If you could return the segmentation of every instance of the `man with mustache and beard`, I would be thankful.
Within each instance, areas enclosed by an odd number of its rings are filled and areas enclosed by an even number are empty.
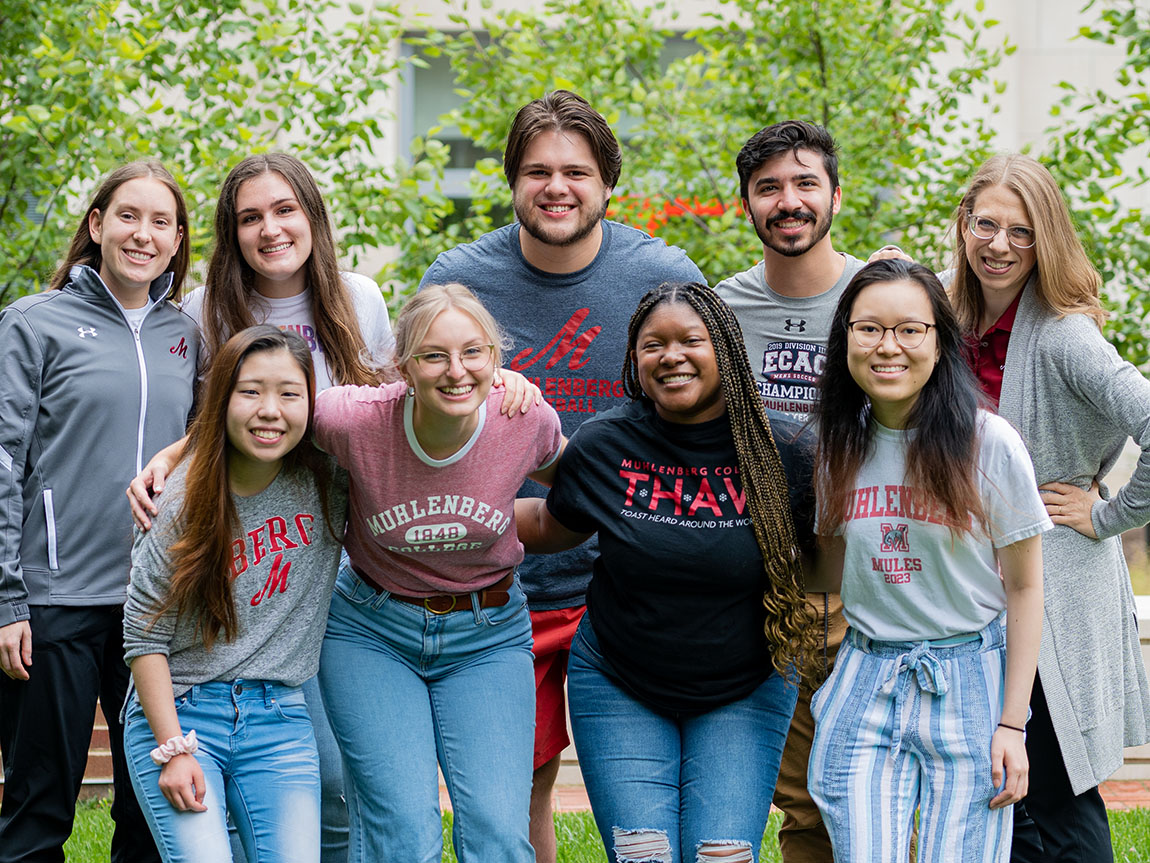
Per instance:
[[[628,402],[620,379],[630,317],[642,296],[665,282],[706,282],[684,252],[638,230],[603,218],[621,170],[621,149],[605,119],[577,94],[559,89],[521,107],[513,121],[504,154],[504,170],[512,193],[515,222],[441,254],[426,272],[420,286],[458,282],[475,292],[512,341],[507,365],[535,382],[560,415],[563,433],[569,438],[584,419]],[[518,570],[530,606],[534,643],[537,705],[530,836],[539,863],[553,863],[556,857],[551,798],[561,752],[568,744],[563,690],[569,646],[585,607],[584,595],[599,548],[595,537],[577,548],[551,555],[528,555]],[[519,493],[521,497],[546,497],[546,489],[528,480]]]
[[[834,250],[829,229],[841,203],[836,144],[824,127],[791,119],[763,128],[749,139],[737,156],[741,204],[762,243],[763,260],[747,270],[720,282],[715,289],[738,317],[753,370],[778,443],[805,446],[804,421],[817,397],[817,382],[822,372],[830,326],[841,293],[864,262]],[[813,734],[810,700],[812,691],[801,690],[782,760],[773,803],[786,815],[778,838],[785,863],[823,863],[832,859],[831,844],[819,813],[806,788],[807,766]],[[824,658],[828,674],[846,627],[838,594],[807,593],[823,631]],[[808,490],[791,488],[792,499]]]

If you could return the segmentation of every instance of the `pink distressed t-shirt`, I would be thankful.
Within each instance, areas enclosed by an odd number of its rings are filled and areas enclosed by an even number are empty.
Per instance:
[[[550,464],[558,453],[561,437],[559,418],[550,404],[534,407],[525,415],[508,418],[498,412],[505,391],[494,388],[479,409],[479,424],[470,439],[453,456],[437,461],[423,452],[412,429],[413,398],[406,397],[403,382],[374,387],[335,386],[317,395],[313,430],[318,445],[337,459],[350,475],[349,521],[345,547],[355,567],[387,591],[418,596],[475,591],[495,583],[522,560],[524,552],[516,534],[513,509],[516,493],[528,474]]]

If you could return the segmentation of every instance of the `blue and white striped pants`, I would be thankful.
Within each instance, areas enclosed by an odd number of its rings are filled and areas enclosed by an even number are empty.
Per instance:
[[[833,673],[811,700],[816,725],[808,772],[808,786],[830,834],[836,863],[906,863],[915,809],[920,810],[918,856],[920,863],[998,863],[1009,859],[1012,829],[1012,806],[991,811],[987,804],[997,792],[991,777],[991,739],[1001,715],[1005,672],[1005,638],[1001,617],[978,633],[935,642],[877,642],[850,629],[839,652]]]

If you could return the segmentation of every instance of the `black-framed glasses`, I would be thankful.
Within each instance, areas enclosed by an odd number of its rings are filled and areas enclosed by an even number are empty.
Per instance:
[[[463,367],[468,371],[475,372],[482,370],[492,361],[494,350],[494,344],[484,344],[465,347],[458,351],[430,351],[412,355],[420,369],[429,373],[442,373],[450,367],[453,356],[457,356]]]
[[[1018,225],[1010,226],[1002,226],[992,219],[968,212],[968,226],[971,233],[976,237],[983,240],[993,240],[1000,231],[1005,231],[1009,244],[1018,249],[1030,249],[1036,244],[1036,235],[1033,228]]]
[[[930,328],[936,325],[918,321],[903,321],[891,327],[884,326],[879,322],[868,320],[857,320],[848,323],[847,327],[859,346],[865,348],[875,347],[881,343],[887,331],[893,332],[896,342],[904,349],[915,349],[923,343]]]

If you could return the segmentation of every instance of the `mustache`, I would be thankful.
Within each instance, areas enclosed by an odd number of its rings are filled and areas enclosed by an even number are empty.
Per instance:
[[[765,222],[765,226],[770,227],[780,222],[798,218],[813,222],[817,221],[817,217],[813,212],[799,209],[790,213],[783,213],[769,219]]]

